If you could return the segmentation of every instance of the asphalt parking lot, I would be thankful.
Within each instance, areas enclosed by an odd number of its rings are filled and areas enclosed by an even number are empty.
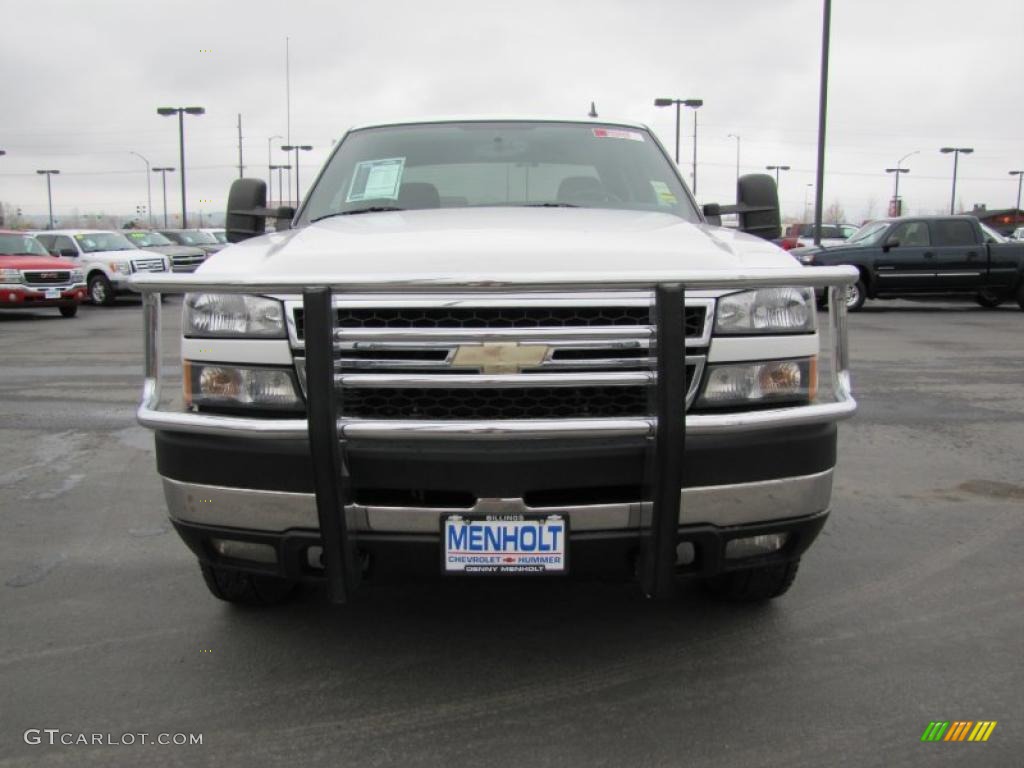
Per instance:
[[[833,514],[789,594],[767,606],[737,607],[713,603],[691,584],[669,603],[648,603],[631,584],[468,582],[369,586],[351,606],[333,608],[313,589],[282,609],[263,612],[236,610],[209,597],[192,557],[167,524],[149,434],[133,423],[141,376],[141,312],[137,300],[106,309],[83,307],[76,319],[61,319],[56,311],[0,312],[0,685],[0,765],[187,765],[788,766],[943,765],[1020,766],[1024,747],[1024,471],[1024,315],[1014,305],[991,311],[966,303],[875,302],[849,320],[859,416],[842,426]],[[25,729],[57,729],[65,733],[202,733],[203,745],[26,745]],[[930,720],[996,720],[998,724],[987,744],[919,742]],[[167,339],[177,336],[177,299],[165,311]]]

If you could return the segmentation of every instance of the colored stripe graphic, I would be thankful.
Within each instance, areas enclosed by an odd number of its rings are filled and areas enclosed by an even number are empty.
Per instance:
[[[988,741],[998,721],[930,721],[921,736],[920,741],[925,742],[961,742],[965,741],[976,742]]]

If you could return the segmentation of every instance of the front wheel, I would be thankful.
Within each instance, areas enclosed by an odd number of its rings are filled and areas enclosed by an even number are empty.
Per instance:
[[[987,308],[995,308],[999,306],[1008,298],[1002,294],[998,294],[989,290],[981,290],[976,295],[976,302],[981,306]]]
[[[846,309],[850,312],[860,311],[866,299],[866,288],[862,279],[847,287],[845,293]]]
[[[59,306],[59,311],[62,317],[67,318],[71,318],[75,317],[78,311],[78,304]]]
[[[732,602],[757,602],[772,599],[786,593],[794,581],[801,561],[797,559],[774,565],[728,572],[707,579],[704,583],[708,591],[716,598]]]
[[[200,562],[201,573],[210,592],[218,599],[235,604],[253,606],[267,606],[281,603],[290,596],[296,585],[293,581],[278,577],[260,574],[254,574],[230,570]]]
[[[109,306],[114,303],[114,291],[110,282],[106,276],[98,272],[90,278],[88,283],[89,295],[92,302],[97,305]]]

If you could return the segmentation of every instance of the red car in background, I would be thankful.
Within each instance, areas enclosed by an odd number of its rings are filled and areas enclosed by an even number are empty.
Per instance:
[[[74,317],[80,304],[86,297],[86,285],[83,272],[73,262],[52,256],[34,237],[23,232],[0,230],[0,310],[57,307],[63,317]]]

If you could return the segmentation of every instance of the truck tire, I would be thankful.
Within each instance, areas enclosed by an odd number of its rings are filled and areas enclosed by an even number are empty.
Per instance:
[[[784,563],[756,568],[733,571],[709,578],[705,582],[706,589],[716,598],[733,602],[755,602],[768,600],[782,595],[789,589],[796,577],[800,560],[798,558]]]
[[[96,273],[90,277],[88,283],[89,297],[93,304],[107,306],[111,306],[115,299],[113,287],[107,277],[101,273]]]
[[[846,304],[848,312],[855,312],[861,309],[866,299],[866,287],[862,278],[854,284],[846,288]]]
[[[78,304],[72,304],[70,305],[59,306],[59,311],[62,317],[67,318],[71,318],[75,317],[78,311]]]
[[[235,604],[253,606],[265,606],[277,604],[288,598],[296,586],[295,582],[278,577],[227,570],[200,561],[200,566],[204,580],[211,594],[221,600]]]
[[[1007,298],[1004,294],[1000,294],[989,290],[981,290],[976,295],[976,302],[981,306],[987,308],[995,308],[1001,305]]]

